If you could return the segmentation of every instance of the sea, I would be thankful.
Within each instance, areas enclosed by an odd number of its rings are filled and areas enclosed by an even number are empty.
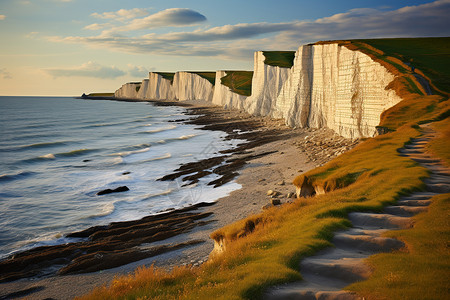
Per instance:
[[[202,202],[213,202],[239,188],[239,184],[232,182],[217,188],[207,185],[217,174],[202,178],[198,183],[186,186],[182,180],[166,181],[156,180],[172,172],[182,164],[216,156],[219,151],[236,147],[243,140],[227,140],[225,132],[202,130],[196,125],[186,124],[182,121],[196,116],[186,115],[186,108],[175,106],[157,106],[148,102],[127,102],[77,99],[68,97],[0,97],[0,260],[16,252],[39,246],[67,243],[76,240],[64,237],[68,233],[118,221],[134,220],[174,208],[180,208]],[[98,196],[97,191],[112,189],[127,185],[129,191]]]

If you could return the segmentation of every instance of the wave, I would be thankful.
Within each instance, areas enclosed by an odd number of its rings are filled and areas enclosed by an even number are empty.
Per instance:
[[[172,130],[178,127],[176,125],[172,125],[172,126],[160,128],[155,129],[141,132],[138,132],[141,134],[156,133],[169,130]]]
[[[43,148],[49,148],[58,146],[62,145],[66,145],[69,143],[71,143],[71,141],[58,141],[56,142],[50,142],[40,143],[25,145],[18,147],[21,149],[26,149]]]
[[[148,152],[150,149],[150,147],[146,147],[148,148],[138,149],[140,150],[127,151],[115,153],[111,154],[111,155],[115,156],[119,156],[124,157],[134,154]]]
[[[16,174],[4,174],[0,175],[0,182],[4,182],[9,181],[16,180],[31,176],[37,173],[29,171],[23,171]]]
[[[65,152],[56,154],[55,156],[67,157],[80,156],[85,154],[95,152],[99,150],[97,149],[79,149],[68,152]]]
[[[167,159],[172,157],[171,153],[167,153],[163,155],[162,156],[150,158],[149,159],[139,160],[134,162],[128,163],[131,164],[140,164],[149,162],[154,161],[160,160]]]
[[[160,144],[164,144],[173,141],[185,140],[198,136],[198,134],[192,134],[188,135],[184,135],[176,138],[170,138],[157,141],[156,143]]]
[[[81,156],[90,153],[98,151],[98,149],[78,149],[73,151],[58,153],[56,154],[50,153],[37,157],[26,159],[21,162],[24,162],[29,163],[42,161],[49,160],[53,160],[59,157],[72,157]]]

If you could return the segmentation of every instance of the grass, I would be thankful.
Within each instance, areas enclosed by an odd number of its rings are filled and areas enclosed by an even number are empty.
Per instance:
[[[215,82],[216,72],[190,72],[188,73],[193,73],[198,75],[203,78],[208,80],[212,85],[215,85]]]
[[[432,202],[427,213],[423,213],[414,217],[415,221],[414,229],[410,230],[392,231],[387,236],[401,240],[407,244],[409,251],[399,251],[392,253],[380,254],[370,257],[368,263],[374,267],[375,271],[367,281],[352,285],[348,288],[369,299],[448,299],[449,291],[448,275],[450,274],[450,265],[448,243],[450,239],[450,226],[448,217],[450,213],[450,193],[432,197]]]
[[[392,87],[406,99],[383,114],[380,125],[392,129],[390,133],[366,140],[353,149],[321,167],[310,171],[296,178],[293,182],[298,185],[307,180],[311,184],[328,192],[311,198],[302,198],[278,208],[273,208],[220,229],[212,234],[212,238],[223,243],[225,250],[222,254],[213,255],[209,261],[198,268],[178,268],[169,273],[153,268],[137,270],[135,274],[118,278],[110,286],[97,289],[83,299],[255,299],[261,296],[266,287],[301,279],[301,275],[297,268],[299,261],[325,247],[329,246],[334,231],[350,225],[346,215],[352,211],[381,210],[383,206],[394,202],[402,195],[425,188],[422,179],[428,175],[427,170],[406,157],[399,156],[397,150],[421,134],[418,124],[434,121],[433,126],[442,135],[430,145],[430,150],[442,157],[448,157],[449,98],[443,95],[427,96],[409,89],[403,76],[409,78],[408,69],[396,71],[400,78]],[[408,249],[402,252],[374,256],[369,260],[376,274],[367,281],[352,285],[348,288],[370,299],[417,299],[418,295],[431,299],[444,299],[448,294],[447,278],[449,273],[448,252],[449,225],[448,220],[448,194],[436,198],[428,213],[417,216],[417,226],[410,230],[392,233],[407,243]],[[388,68],[396,68],[391,63]]]
[[[398,58],[403,61],[408,62],[429,77],[434,84],[441,90],[446,92],[450,92],[450,76],[449,72],[450,68],[450,37],[445,37],[443,38],[414,38],[392,39],[381,39],[359,40],[356,41],[366,43],[382,51],[387,55]]]
[[[156,72],[154,73],[158,74],[164,78],[164,79],[169,80],[170,80],[170,81],[172,85],[175,73],[161,72]]]
[[[91,93],[87,95],[89,96],[87,97],[114,97],[115,93]]]
[[[253,71],[226,71],[226,76],[221,78],[221,84],[225,85],[225,86],[229,87],[232,92],[245,96],[251,96],[252,83]]]
[[[265,56],[265,61],[263,62],[267,65],[276,66],[286,68],[290,68],[293,66],[293,62],[295,55],[295,51],[263,51],[263,55]]]

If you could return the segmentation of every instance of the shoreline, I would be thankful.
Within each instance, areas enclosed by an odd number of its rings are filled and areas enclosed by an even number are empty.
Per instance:
[[[261,211],[262,207],[271,202],[266,191],[271,190],[279,192],[282,204],[290,199],[285,196],[295,191],[291,182],[296,175],[314,168],[332,159],[338,154],[348,150],[357,143],[337,136],[331,130],[293,129],[285,126],[283,120],[276,120],[265,117],[256,117],[238,111],[221,109],[201,101],[172,102],[148,101],[160,105],[178,105],[188,108],[188,113],[199,116],[186,122],[205,126],[204,130],[221,130],[227,132],[232,140],[236,129],[257,128],[257,134],[249,135],[254,139],[242,144],[252,144],[226,157],[231,168],[225,168],[228,174],[227,180],[234,180],[243,187],[220,199],[211,206],[200,208],[199,213],[210,215],[204,218],[207,224],[195,227],[190,231],[151,244],[155,246],[169,243],[174,244],[203,239],[204,242],[193,245],[111,269],[84,274],[57,276],[40,279],[24,279],[0,284],[2,291],[0,298],[20,292],[32,299],[45,298],[70,299],[88,292],[94,287],[109,283],[115,276],[131,272],[137,267],[143,265],[150,266],[151,264],[168,270],[177,265],[198,265],[206,261],[213,248],[213,241],[208,236],[219,228]],[[200,173],[202,165],[200,162],[194,171]],[[265,139],[272,134],[277,136],[272,139]]]

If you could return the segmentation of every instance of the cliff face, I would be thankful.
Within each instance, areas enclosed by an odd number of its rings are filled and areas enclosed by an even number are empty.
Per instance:
[[[177,72],[174,77],[173,86],[175,97],[177,99],[180,101],[191,100],[199,100],[212,101],[214,89],[214,86],[206,79],[194,73],[186,72]]]
[[[170,80],[166,79],[158,73],[150,72],[148,81],[149,85],[145,95],[145,99],[154,100],[175,100],[175,94],[173,86]]]
[[[254,70],[252,82],[252,89],[251,96],[247,98],[244,105],[244,109],[252,115],[263,116],[269,115],[273,110],[273,106],[276,99],[283,84],[288,77],[290,70],[289,68],[285,68],[274,66],[269,66],[264,63],[265,57],[262,51],[259,51],[254,53]]]
[[[245,110],[251,114],[285,119],[287,125],[294,127],[330,128],[342,136],[350,138],[371,137],[377,135],[376,126],[379,125],[381,113],[402,100],[394,91],[385,89],[395,77],[389,71],[362,52],[350,50],[337,44],[326,44],[301,46],[296,53],[292,69],[266,65],[264,52],[256,52],[254,57],[255,67],[251,84],[249,79],[251,74],[242,77],[247,84],[247,88],[253,90],[250,97],[243,96],[231,91],[229,85],[234,86],[234,80],[226,85],[222,84],[222,78],[227,74],[226,70],[216,72],[215,86],[209,81],[198,74],[189,72],[179,72],[174,75],[173,82],[157,73],[149,73],[149,79],[139,83],[127,83],[114,93],[117,98],[147,99],[156,100],[205,100],[222,107]]]
[[[326,45],[311,45],[301,46],[297,52],[288,80],[284,84],[275,102],[272,116],[286,119],[286,125],[294,127],[310,127],[314,128],[327,127],[332,129],[342,136],[352,138],[376,136],[376,127],[380,121],[380,116],[382,112],[398,103],[402,99],[392,90],[386,90],[386,87],[395,77],[378,63],[374,61],[368,56],[358,51],[352,51],[335,43]]]
[[[115,98],[122,99],[138,99],[138,92],[140,91],[141,83],[133,82],[122,85],[122,87],[115,91]]]
[[[146,99],[147,89],[148,91],[149,85],[149,81],[148,79],[144,79],[141,83],[140,89],[139,90],[136,96],[138,100],[139,99],[143,99],[142,100]]]
[[[226,71],[217,71],[216,76],[213,96],[212,103],[218,106],[221,106],[225,108],[234,109],[242,109],[244,102],[247,97],[230,91],[230,88],[222,84],[221,79],[226,75]]]

